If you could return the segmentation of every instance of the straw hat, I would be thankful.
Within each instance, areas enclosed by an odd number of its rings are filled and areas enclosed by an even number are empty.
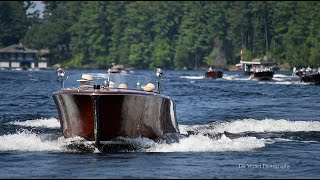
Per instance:
[[[93,80],[92,75],[88,74],[82,74],[82,76],[80,80],[76,80],[79,81],[92,81]]]
[[[119,85],[118,88],[123,89],[127,89],[129,87],[125,84],[123,83]]]
[[[155,88],[154,84],[150,83],[149,83],[145,86],[140,86],[142,87],[144,91],[148,91],[152,92],[156,89]]]

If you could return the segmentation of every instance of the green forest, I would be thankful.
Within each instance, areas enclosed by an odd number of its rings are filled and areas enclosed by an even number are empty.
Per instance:
[[[50,65],[57,64],[71,68],[106,68],[116,64],[122,64],[135,69],[147,69],[159,67],[167,69],[199,69],[211,66],[227,69],[231,65],[239,63],[241,59],[247,61],[258,59],[277,62],[284,68],[288,68],[303,66],[320,67],[320,2],[314,1],[43,1],[45,7],[42,18],[39,11],[28,12],[28,9],[35,6],[34,1],[0,1],[0,48],[19,43],[29,48],[36,49],[48,49],[50,53],[48,55]]]

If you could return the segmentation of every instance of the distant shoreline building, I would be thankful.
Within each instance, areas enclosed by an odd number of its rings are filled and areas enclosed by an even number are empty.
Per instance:
[[[49,50],[39,50],[41,51],[31,49],[24,47],[21,43],[19,44],[14,44],[10,46],[0,49],[0,68],[16,69],[19,68],[23,69],[36,68],[44,69],[48,68],[48,59],[46,58],[40,57],[38,58],[37,54],[41,56],[42,55],[49,52],[47,51]]]

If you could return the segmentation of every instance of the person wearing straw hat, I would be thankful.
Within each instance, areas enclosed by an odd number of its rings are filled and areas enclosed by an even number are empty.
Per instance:
[[[121,89],[128,89],[128,86],[125,84],[123,83],[119,85],[118,88]]]
[[[149,83],[145,86],[141,86],[141,87],[144,91],[153,92],[154,92],[155,88],[154,84],[150,83]]]
[[[92,79],[93,81],[92,75],[88,74],[82,74],[81,79],[76,81],[80,82],[80,88],[87,88],[94,87],[91,85]]]

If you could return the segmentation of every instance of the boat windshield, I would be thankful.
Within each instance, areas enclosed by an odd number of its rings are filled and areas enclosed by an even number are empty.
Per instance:
[[[256,67],[253,69],[253,71],[258,72],[272,71],[272,68],[268,66],[262,66],[264,65]]]
[[[100,85],[101,88],[118,89],[124,89],[139,90],[144,91],[143,87],[148,86],[149,86],[151,82],[154,86],[154,90],[155,92],[159,92],[158,82],[161,80],[156,75],[152,76],[145,76],[141,75],[129,74],[111,73],[110,75],[106,73],[88,73],[84,74],[80,74],[70,75],[65,78],[62,89],[79,89],[82,82],[86,81],[88,85],[90,86],[96,85]],[[90,81],[87,81],[84,79],[84,75],[88,76],[89,74],[90,78]]]

